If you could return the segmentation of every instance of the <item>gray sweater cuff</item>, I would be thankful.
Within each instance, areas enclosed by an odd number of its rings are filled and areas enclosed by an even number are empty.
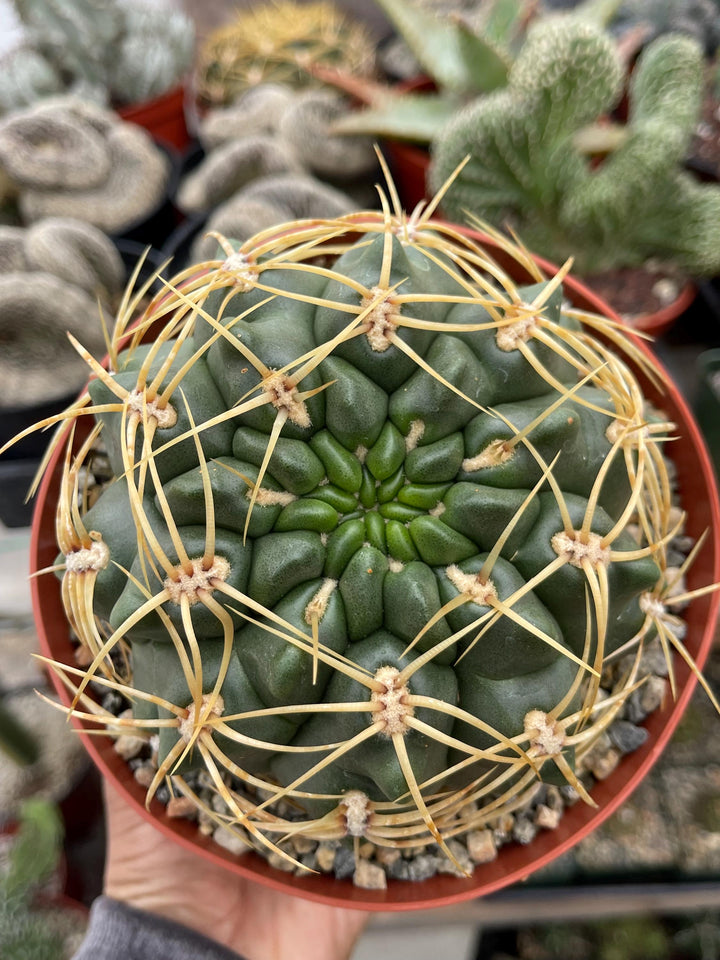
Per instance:
[[[188,928],[161,917],[153,915],[106,897],[99,897],[92,906],[87,936],[72,960],[242,960],[239,955]]]

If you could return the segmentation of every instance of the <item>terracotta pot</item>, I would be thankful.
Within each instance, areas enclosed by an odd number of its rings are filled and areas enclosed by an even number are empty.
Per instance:
[[[645,777],[675,729],[694,690],[696,681],[687,666],[677,658],[678,697],[646,720],[649,738],[637,751],[624,757],[615,772],[592,789],[598,809],[579,802],[566,811],[556,831],[542,831],[530,845],[507,844],[493,862],[478,867],[469,880],[440,875],[419,883],[390,880],[385,891],[364,890],[328,875],[300,877],[273,869],[264,859],[253,853],[237,858],[200,834],[194,822],[167,818],[164,806],[155,799],[145,811],[145,792],[108,739],[80,734],[96,764],[137,811],[169,837],[211,861],[235,873],[284,892],[327,904],[371,911],[402,911],[444,906],[482,896],[525,879],[566,852],[616,811]],[[681,495],[689,513],[686,532],[697,539],[708,527],[714,535],[707,537],[688,576],[688,590],[720,580],[720,507],[712,469],[701,435],[686,404],[668,376],[662,393],[637,370],[647,397],[678,425],[678,439],[667,447],[676,464]],[[31,579],[37,628],[43,652],[57,660],[71,664],[74,651],[61,602],[59,581],[51,575]],[[31,564],[33,573],[53,563],[56,555],[54,517],[61,472],[62,452],[58,449],[50,464],[38,496],[31,541]],[[711,645],[720,599],[718,592],[695,599],[684,613],[688,628],[686,643],[697,664],[702,667]],[[569,277],[565,282],[565,294],[578,307],[617,318],[610,309],[581,284]],[[69,705],[68,691],[57,681],[56,686],[60,700]],[[634,337],[637,348],[650,357],[650,350]],[[78,422],[75,441],[81,441],[84,435]],[[510,266],[499,253],[496,257],[506,269]],[[553,267],[540,260],[541,267],[552,273]]]
[[[681,287],[673,300],[663,307],[631,316],[623,314],[621,316],[622,321],[633,330],[649,335],[655,338],[660,336],[669,330],[674,324],[692,305],[697,295],[697,288],[692,282],[688,281]]]
[[[655,337],[662,335],[688,310],[696,298],[697,290],[693,283],[687,283],[681,290],[674,301],[661,309],[650,313],[645,313],[626,321],[632,328]]]
[[[179,85],[153,99],[119,108],[117,112],[125,121],[137,124],[150,132],[154,138],[169,144],[181,151],[186,149],[191,139],[186,123],[185,110],[185,89],[183,85]]]

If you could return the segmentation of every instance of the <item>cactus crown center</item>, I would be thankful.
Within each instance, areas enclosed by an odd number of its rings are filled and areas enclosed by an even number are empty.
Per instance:
[[[406,702],[409,696],[409,689],[407,685],[400,681],[400,671],[395,667],[387,665],[379,668],[375,675],[375,680],[381,684],[382,688],[374,692],[371,697],[371,702],[380,706],[372,715],[372,723],[383,723],[383,733],[390,738],[396,734],[405,734],[408,729],[407,718],[414,715],[414,708]]]
[[[200,591],[212,592],[217,580],[225,581],[230,573],[230,563],[223,557],[215,556],[211,565],[207,567],[204,558],[198,557],[189,561],[189,569],[180,564],[175,567],[175,577],[168,577],[164,582],[164,586],[172,601],[179,604],[183,596],[187,597],[191,606],[200,601]]]

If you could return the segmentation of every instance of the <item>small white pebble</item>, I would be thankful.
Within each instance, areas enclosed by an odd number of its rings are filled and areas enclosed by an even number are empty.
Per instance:
[[[546,804],[540,804],[537,809],[536,816],[536,822],[539,827],[549,830],[553,830],[557,828],[561,818],[561,814],[559,810],[545,805]]]
[[[468,852],[471,859],[474,863],[479,864],[490,862],[497,857],[497,851],[493,831],[489,829],[474,830],[468,834],[466,839]]]
[[[213,838],[216,843],[225,849],[236,855],[241,855],[252,849],[251,845],[244,841],[240,836],[223,826],[218,826],[213,833]]]
[[[326,872],[332,871],[335,858],[336,848],[326,843],[321,842],[318,846],[316,853],[316,858],[317,864],[320,870]]]
[[[376,851],[376,860],[384,866],[390,866],[401,858],[401,852],[398,848],[388,847],[378,847]]]
[[[129,734],[124,734],[116,738],[114,745],[114,749],[123,759],[127,761],[138,756],[146,745],[146,739]]]
[[[373,863],[366,859],[360,859],[357,864],[353,879],[355,886],[365,889],[387,889],[387,878],[384,870],[380,865]]]
[[[197,813],[197,808],[191,797],[181,796],[171,797],[167,804],[166,811],[169,818],[181,818],[194,819]]]
[[[291,841],[292,847],[294,852],[300,855],[311,852],[315,849],[317,842],[311,838],[300,835],[295,835]]]
[[[296,864],[282,856],[279,852],[272,851],[268,857],[268,861],[269,865],[284,872],[293,872],[296,868]]]
[[[150,764],[144,764],[135,769],[134,774],[134,778],[139,784],[145,788],[149,788],[155,776],[155,771]]]
[[[590,770],[598,780],[604,780],[614,771],[620,762],[621,756],[620,752],[616,748],[611,748],[602,756],[597,758]]]

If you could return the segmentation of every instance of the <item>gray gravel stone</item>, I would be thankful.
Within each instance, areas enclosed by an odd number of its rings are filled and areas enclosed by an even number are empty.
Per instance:
[[[649,735],[647,729],[636,725],[626,720],[617,720],[608,728],[608,735],[613,744],[621,753],[625,754],[633,752],[645,743]]]
[[[661,706],[667,692],[667,682],[660,677],[650,676],[646,682],[627,699],[624,712],[627,719],[636,724],[642,722],[648,715]]]
[[[389,865],[387,869],[388,876],[392,879],[403,880],[410,880],[410,866],[411,862],[401,857]]]
[[[517,819],[513,829],[512,836],[515,841],[523,845],[526,845],[533,841],[539,830],[537,823],[526,817],[522,817]]]
[[[354,853],[350,848],[341,845],[335,852],[333,868],[336,879],[344,879],[352,877],[356,869]]]
[[[409,867],[408,878],[414,881],[421,881],[429,878],[435,875],[438,870],[438,858],[434,856],[426,854],[422,854],[416,858],[407,862]]]

